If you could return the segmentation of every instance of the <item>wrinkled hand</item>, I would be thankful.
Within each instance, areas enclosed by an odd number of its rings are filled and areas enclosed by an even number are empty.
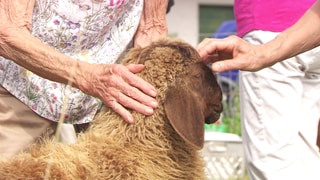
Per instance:
[[[100,98],[104,103],[106,105],[110,107],[122,117],[126,122],[131,123],[134,121],[132,115],[126,108],[132,109],[146,115],[150,115],[153,114],[153,109],[157,108],[158,104],[154,97],[156,96],[156,91],[154,87],[139,77],[134,74],[139,72],[143,70],[145,66],[141,65],[133,64],[126,66],[118,64],[107,65],[97,64],[90,64],[86,69],[87,74],[81,75],[84,80],[78,83],[81,90],[93,96]]]
[[[224,39],[219,39],[207,38],[202,41],[196,48],[199,54],[203,60],[206,64],[212,63],[211,67],[213,72],[220,72],[237,69],[241,70],[250,71],[257,71],[265,67],[275,64],[271,62],[268,62],[268,58],[266,58],[264,49],[260,46],[251,44],[236,36],[230,36]]]

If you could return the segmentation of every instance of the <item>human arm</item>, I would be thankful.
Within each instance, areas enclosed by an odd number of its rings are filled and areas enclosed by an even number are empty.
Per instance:
[[[235,69],[250,71],[256,71],[269,66],[286,59],[311,49],[319,45],[320,45],[320,1],[317,1],[301,18],[298,22],[280,34],[273,40],[265,44],[259,45],[253,45],[246,42],[238,37],[232,36],[225,39],[206,39],[197,46],[198,51],[200,55],[206,63],[212,62],[212,70],[216,72],[220,72]]]
[[[137,47],[144,47],[148,45],[152,42],[156,40],[167,36],[168,31],[166,21],[166,15],[168,3],[168,0],[144,0],[144,6],[140,21],[139,26],[135,35],[134,40],[134,46]]]
[[[35,2],[34,0],[0,0],[0,56],[7,58],[42,77],[50,80],[66,84],[68,83],[77,88],[90,95],[97,97],[103,101],[106,105],[111,107],[124,118],[127,122],[132,122],[132,115],[124,107],[130,108],[147,115],[153,114],[153,108],[157,108],[157,104],[154,98],[156,94],[153,86],[133,74],[140,71],[145,67],[142,65],[130,65],[126,67],[122,65],[113,65],[91,64],[77,60],[65,55],[46,45],[31,35],[30,31],[31,27],[31,21],[33,9]]]

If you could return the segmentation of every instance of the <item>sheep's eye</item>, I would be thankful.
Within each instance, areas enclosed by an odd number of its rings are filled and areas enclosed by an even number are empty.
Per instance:
[[[199,73],[193,76],[196,78],[201,78],[203,76],[201,75],[203,74]]]

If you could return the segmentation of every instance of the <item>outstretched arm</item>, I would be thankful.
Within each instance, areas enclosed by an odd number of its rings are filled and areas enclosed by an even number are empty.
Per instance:
[[[65,55],[46,45],[31,35],[30,31],[33,8],[35,3],[35,0],[0,0],[0,56],[7,58],[38,75],[47,79],[65,84],[70,83],[84,92],[90,95],[100,98],[106,105],[111,107],[124,118],[127,122],[133,122],[132,115],[124,107],[130,108],[146,115],[152,115],[153,109],[157,107],[157,103],[153,97],[156,96],[155,89],[151,85],[134,74],[143,70],[144,65],[131,65],[127,67],[120,65],[111,65],[91,64],[77,60]]]
[[[280,34],[273,40],[265,44],[259,45],[253,45],[244,41],[240,37],[231,36],[225,39],[205,39],[196,47],[201,57],[208,63],[212,62],[212,70],[216,72],[220,72],[235,69],[250,71],[256,71],[269,66],[286,59],[311,49],[319,45],[320,45],[320,1],[318,0],[301,18],[298,22]]]

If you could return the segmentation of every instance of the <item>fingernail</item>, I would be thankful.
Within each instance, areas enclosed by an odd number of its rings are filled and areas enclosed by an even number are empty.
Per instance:
[[[149,115],[153,114],[153,109],[151,108],[146,108],[146,113]]]
[[[153,108],[157,108],[158,107],[158,103],[155,101],[153,101],[150,103]]]
[[[132,116],[128,116],[127,119],[127,120],[129,123],[133,123],[134,121]]]
[[[155,97],[157,94],[155,90],[151,90],[150,93],[151,96]]]
[[[211,67],[212,71],[216,72],[220,72],[222,68],[221,64],[219,63],[214,63],[214,65],[213,63]]]

